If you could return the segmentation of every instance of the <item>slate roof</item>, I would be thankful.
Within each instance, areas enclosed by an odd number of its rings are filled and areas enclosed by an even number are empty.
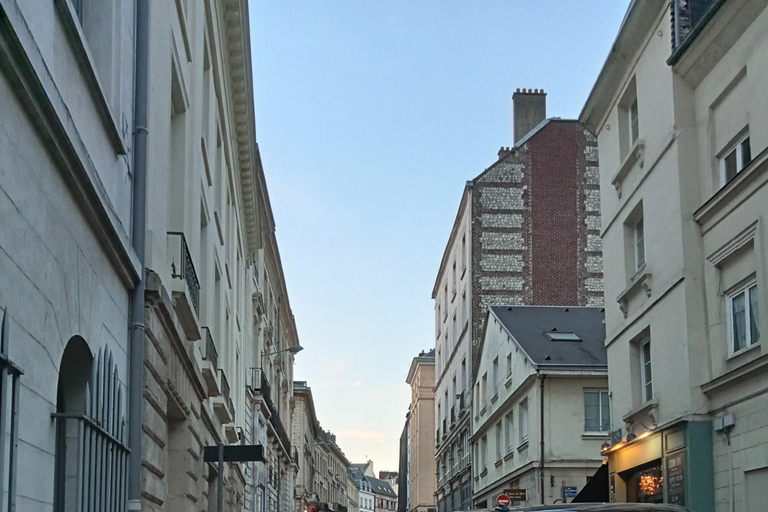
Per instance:
[[[369,476],[365,476],[366,480],[370,483],[372,492],[375,494],[385,495],[396,498],[398,496],[387,481],[382,480]]]
[[[600,307],[521,306],[491,306],[490,310],[496,316],[534,363],[538,366],[545,366],[607,367],[605,340],[604,309]],[[554,341],[546,334],[551,332],[574,333],[582,341]]]

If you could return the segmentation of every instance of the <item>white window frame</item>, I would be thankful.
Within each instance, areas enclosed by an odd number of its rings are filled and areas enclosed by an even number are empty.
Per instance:
[[[605,389],[592,389],[584,389],[584,430],[585,434],[607,434],[610,430],[610,401],[609,399],[608,411],[603,411],[603,402],[602,400],[603,394],[609,395],[609,390]],[[598,396],[598,424],[600,428],[597,430],[588,430],[586,425],[587,421],[586,406],[586,395],[590,393],[596,393]],[[607,430],[601,430],[603,423],[604,416],[607,416],[608,422],[608,426]]]
[[[640,216],[640,218],[635,221],[633,225],[633,235],[635,262],[635,271],[640,270],[646,263],[646,254],[644,240],[644,216]],[[641,258],[639,247],[642,247],[642,261]],[[637,227],[642,224],[640,231]]]
[[[520,446],[528,442],[528,402],[527,398],[520,402],[519,407],[519,438]]]
[[[641,376],[643,404],[653,399],[653,382],[652,349],[650,345],[651,339],[646,339],[641,342],[639,348],[640,348]],[[646,365],[650,368],[651,378],[647,380],[645,369]],[[651,392],[649,397],[647,391],[648,385],[651,385]],[[645,349],[648,345],[648,360],[646,360]]]
[[[633,147],[639,137],[639,117],[638,100],[636,94],[632,102],[629,106],[627,112],[628,124],[629,144],[630,148]]]
[[[506,422],[506,435],[507,449],[507,453],[512,453],[514,449],[514,441],[515,437],[514,424],[514,411],[510,410],[505,416]]]
[[[500,419],[496,424],[496,457],[497,461],[501,460],[506,452],[505,451],[503,445],[503,424]]]
[[[750,134],[747,132],[735,142],[727,147],[720,155],[719,162],[721,186],[725,186],[729,181],[726,176],[726,158],[735,152],[736,158],[736,176],[752,161],[751,154],[751,139],[750,142],[750,159],[745,162],[744,159],[744,149],[742,145],[748,139],[750,139]]]
[[[751,322],[752,308],[749,297],[749,290],[755,288],[758,294],[756,279],[753,279],[731,292],[727,293],[727,320],[729,356],[733,356],[738,355],[751,349],[760,344],[760,340],[752,341]],[[734,326],[733,311],[733,299],[741,295],[744,295],[745,305],[745,334],[746,332],[745,347],[735,351],[733,328]],[[758,336],[759,334],[759,325],[760,319],[759,314],[760,308],[758,295]]]

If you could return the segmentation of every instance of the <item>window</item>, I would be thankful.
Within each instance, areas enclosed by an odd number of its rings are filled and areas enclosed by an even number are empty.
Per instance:
[[[486,372],[482,377],[481,383],[482,385],[481,390],[482,400],[482,404],[483,410],[487,405],[488,398],[487,391],[487,383],[488,377]]]
[[[448,311],[447,299],[448,297],[448,289],[447,282],[444,287],[443,302],[443,320],[447,319]]]
[[[586,390],[584,393],[584,398],[585,432],[590,433],[606,433],[610,431],[610,404],[608,390]]]
[[[481,440],[480,453],[480,465],[481,471],[485,471],[487,466],[487,436],[483,436]]]
[[[462,359],[461,366],[461,380],[462,392],[466,389],[468,388],[468,384],[466,380],[467,376],[466,369],[466,359]],[[468,399],[469,397],[465,398]]]
[[[641,344],[641,372],[643,395],[643,402],[647,402],[653,398],[652,374],[651,353],[650,339]]]
[[[506,434],[507,452],[512,453],[514,446],[514,432],[513,411],[511,411],[505,416],[506,422]]]
[[[502,437],[502,433],[503,429],[501,420],[496,425],[496,450],[497,460],[501,460],[504,454],[504,450]]]
[[[439,302],[440,301],[439,297],[437,301],[438,303],[436,309],[436,321],[435,319],[436,327],[436,338],[439,338],[441,333],[441,306]]]
[[[494,395],[498,394],[498,386],[499,378],[498,373],[499,361],[497,356],[493,361],[493,368],[492,366],[493,371],[492,376],[493,374],[493,387]]]
[[[751,159],[751,151],[749,133],[741,138],[735,143],[727,148],[720,160],[720,168],[722,185],[725,185],[750,163]]]
[[[519,440],[520,444],[525,444],[528,440],[528,407],[527,398],[520,403],[519,408]]]
[[[619,139],[621,160],[624,161],[629,155],[631,150],[637,142],[639,137],[639,113],[636,81],[634,76],[630,82],[618,104],[619,126]]]
[[[466,268],[466,235],[465,233],[462,237],[461,250],[461,257],[462,273],[462,277]]]
[[[452,268],[452,297],[456,297],[455,296],[457,292],[457,278],[456,261],[454,260]]]
[[[634,223],[634,237],[635,259],[635,270],[638,270],[645,265],[644,230],[644,220],[642,216]]]
[[[754,281],[728,295],[728,316],[730,345],[729,350],[730,354],[738,353],[758,343],[760,339],[759,328],[759,309],[756,283]]]
[[[452,326],[454,345],[455,346],[458,340],[459,335],[457,319],[457,315],[455,311],[452,317]]]
[[[463,331],[464,327],[469,315],[468,314],[466,296],[466,290],[462,293],[461,306],[461,314],[462,316],[461,325]]]
[[[634,145],[637,140],[639,131],[638,108],[637,98],[635,97],[630,105],[628,113],[629,130],[630,140],[630,145]]]

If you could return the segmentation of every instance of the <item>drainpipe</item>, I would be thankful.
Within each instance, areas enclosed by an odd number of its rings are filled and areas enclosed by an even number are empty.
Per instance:
[[[128,510],[141,510],[141,452],[144,340],[145,327],[144,322],[146,207],[146,186],[148,123],[148,44],[149,0],[136,0],[135,100],[134,105],[134,159],[132,229],[133,246],[140,263],[140,279],[131,296],[130,310],[129,353],[129,445],[130,449],[128,473]]]
[[[540,476],[540,503],[544,505],[544,468],[545,470],[544,459],[545,446],[544,435],[544,383],[546,378],[546,374],[539,374],[540,380],[540,462],[539,466]]]

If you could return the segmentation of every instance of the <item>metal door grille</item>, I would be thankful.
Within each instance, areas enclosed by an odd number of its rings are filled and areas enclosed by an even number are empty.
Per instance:
[[[64,428],[67,422],[76,422],[77,442],[77,482],[76,511],[81,512],[122,512],[126,511],[128,456],[130,451],[127,446],[127,428],[122,402],[122,393],[117,370],[110,350],[101,348],[92,368],[91,378],[86,388],[85,413],[57,413],[52,415],[59,423],[59,428]]]

